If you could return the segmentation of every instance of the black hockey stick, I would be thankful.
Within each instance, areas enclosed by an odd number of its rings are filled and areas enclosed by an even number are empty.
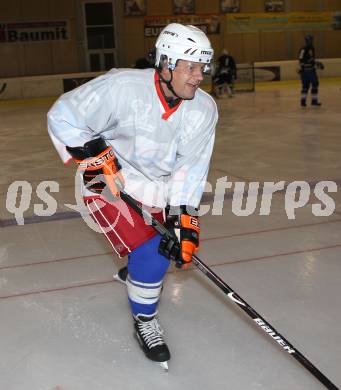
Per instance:
[[[245,312],[251,317],[253,321],[286,351],[302,365],[311,372],[311,374],[329,389],[332,390],[340,390],[300,352],[274,328],[244,300],[216,274],[195,255],[193,255],[192,260],[193,264],[204,274],[218,287],[235,303]],[[146,210],[137,203],[134,199],[124,192],[121,192],[121,198],[158,231],[162,235],[174,238],[167,228],[158,221]]]

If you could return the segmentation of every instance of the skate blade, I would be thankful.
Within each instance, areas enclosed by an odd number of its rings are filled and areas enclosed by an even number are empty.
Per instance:
[[[113,275],[113,279],[116,280],[121,283],[125,285],[126,285],[126,281],[122,280],[119,276],[117,272],[116,274]]]
[[[164,371],[168,371],[168,362],[166,361],[164,362],[160,362],[160,365],[161,367]]]

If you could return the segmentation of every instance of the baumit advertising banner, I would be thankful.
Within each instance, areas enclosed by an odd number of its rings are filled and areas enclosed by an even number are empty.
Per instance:
[[[33,21],[0,23],[0,43],[25,43],[53,41],[62,41],[70,39],[70,30],[68,21],[64,20],[60,21]]]

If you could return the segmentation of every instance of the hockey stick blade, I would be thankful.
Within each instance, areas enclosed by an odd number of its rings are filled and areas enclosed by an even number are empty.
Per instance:
[[[192,263],[219,288],[227,295],[229,299],[240,307],[260,328],[288,353],[300,363],[304,367],[329,390],[341,390],[335,385],[299,351],[258,313],[242,298],[216,274],[197,256],[193,254],[192,259]],[[160,234],[173,237],[173,236],[164,225],[158,221],[146,210],[142,207],[129,195],[121,191],[121,198],[135,210],[140,215],[152,224],[152,225]]]

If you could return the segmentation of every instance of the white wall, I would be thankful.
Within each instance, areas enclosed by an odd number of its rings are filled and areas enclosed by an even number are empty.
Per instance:
[[[88,73],[80,73],[42,76],[38,76],[14,78],[6,78],[0,79],[0,100],[21,99],[45,97],[58,96],[64,92],[63,85],[63,79],[79,79],[89,77],[96,77],[104,72],[90,72]],[[271,81],[271,73],[263,69],[261,70],[256,68],[276,67],[280,67],[280,80],[296,80],[300,78],[297,72],[298,66],[298,61],[274,61],[272,62],[255,62],[255,68],[256,82]],[[341,58],[333,59],[321,59],[325,66],[324,70],[318,70],[320,77],[341,77]],[[207,80],[208,85],[211,80]]]
[[[254,62],[255,70],[255,74],[256,82],[260,82],[269,81],[270,75],[268,71],[256,69],[262,67],[269,67],[280,66],[280,74],[281,80],[294,80],[299,78],[299,74],[297,72],[298,68],[299,68],[297,59],[293,61],[283,61],[261,62]],[[325,70],[318,70],[319,77],[341,77],[341,58],[335,58],[333,59],[317,59],[325,65]]]
[[[6,78],[0,79],[0,96],[0,100],[20,99],[59,96],[64,92],[63,85],[63,79],[77,79],[91,77],[96,77],[104,72],[89,72],[87,73],[82,73],[66,74],[42,76],[37,76],[13,78]],[[2,94],[1,91],[4,87]]]

